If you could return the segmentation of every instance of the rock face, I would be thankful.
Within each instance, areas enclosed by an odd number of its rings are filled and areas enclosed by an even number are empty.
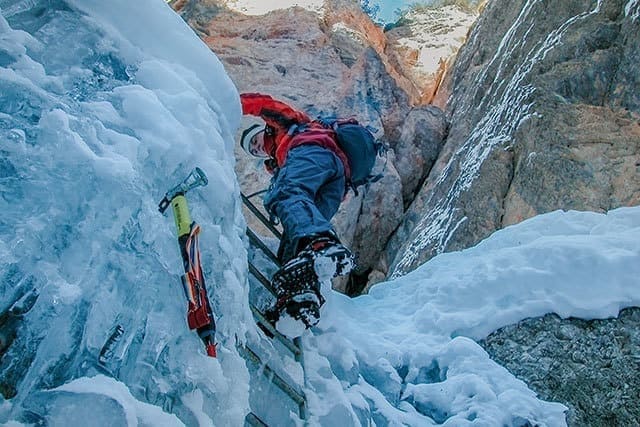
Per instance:
[[[638,16],[638,2],[617,0],[588,1],[574,0],[552,5],[542,2],[496,0],[488,3],[459,54],[450,80],[451,94],[446,111],[451,124],[446,141],[435,165],[387,248],[392,274],[404,274],[440,252],[462,249],[478,242],[496,230],[535,215],[558,209],[602,211],[640,203],[640,90],[640,28]]]
[[[517,324],[500,329],[481,342],[491,357],[521,379],[543,399],[563,403],[568,407],[567,422],[573,426],[636,426],[640,415],[640,377],[638,373],[640,366],[640,334],[637,329],[640,322],[640,308],[631,308],[622,311],[617,319],[584,321],[579,319],[562,319],[552,314],[536,319],[528,319]]]

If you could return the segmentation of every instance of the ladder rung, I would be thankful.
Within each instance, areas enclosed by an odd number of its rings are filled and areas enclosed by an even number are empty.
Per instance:
[[[245,420],[245,426],[258,427],[268,427],[268,425],[262,421],[259,417],[252,412],[251,412],[246,415]]]
[[[249,263],[249,270],[252,275],[275,297],[277,296],[275,290],[268,279],[251,263]]]
[[[277,257],[251,229],[247,228],[246,234],[249,236],[250,242],[256,246],[271,259],[271,261],[279,267],[280,267],[280,263]]]

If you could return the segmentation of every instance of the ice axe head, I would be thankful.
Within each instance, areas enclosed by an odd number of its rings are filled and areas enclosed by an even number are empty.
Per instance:
[[[208,180],[204,172],[199,167],[195,167],[185,179],[166,193],[165,196],[159,205],[159,211],[163,214],[170,204],[172,199],[178,195],[183,195],[195,188],[201,186],[205,186],[208,184]]]
[[[202,170],[197,166],[178,186],[182,193],[186,193],[192,189],[201,186],[205,186],[208,184],[208,180],[206,176]]]

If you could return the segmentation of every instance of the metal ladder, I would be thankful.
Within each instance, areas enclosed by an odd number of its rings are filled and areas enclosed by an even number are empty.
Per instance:
[[[261,372],[264,380],[289,399],[297,411],[299,417],[304,423],[308,418],[307,403],[305,393],[294,380],[276,371],[268,362],[264,362],[258,351],[251,348],[254,344],[260,347],[260,343],[247,343],[238,346],[240,354],[244,357],[246,361],[256,367],[256,373]],[[273,349],[287,350],[296,362],[300,364],[304,377],[303,354],[300,338],[296,338],[292,340],[278,332],[265,317],[264,313],[250,300],[250,308],[257,325],[264,333],[264,339],[270,339],[274,345]],[[259,251],[277,268],[281,267],[278,258],[253,230],[248,227],[246,233],[250,242],[250,246],[253,251]],[[269,220],[251,201],[249,197],[241,194],[242,201],[245,206],[278,240],[282,240],[282,234]],[[271,296],[275,297],[275,292],[269,279],[250,260],[249,265],[249,272],[252,277],[254,284],[267,291]],[[245,418],[245,426],[269,426],[268,421],[264,420],[265,416],[256,414],[254,406],[260,406],[255,402],[253,409]],[[256,383],[255,388],[262,389],[261,385]],[[261,393],[258,397],[264,397],[266,393]]]

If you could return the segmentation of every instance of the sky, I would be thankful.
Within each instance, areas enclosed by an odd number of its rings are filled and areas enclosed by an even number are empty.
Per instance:
[[[0,271],[3,275],[0,309],[22,310],[16,343],[0,361],[0,375],[12,372],[7,360],[30,360],[29,369],[10,400],[0,399],[0,424],[16,427],[38,418],[48,425],[77,425],[90,420],[97,425],[240,425],[251,409],[271,424],[296,425],[301,421],[285,395],[258,392],[264,366],[251,367],[239,353],[238,344],[247,345],[306,394],[310,425],[471,425],[521,425],[524,419],[541,426],[566,426],[562,403],[541,401],[532,390],[491,359],[476,342],[502,326],[550,312],[587,319],[613,317],[624,307],[640,305],[640,207],[621,208],[607,213],[555,211],[500,230],[470,249],[439,255],[407,275],[376,285],[369,294],[352,299],[322,287],[327,299],[319,325],[302,336],[304,368],[255,327],[248,303],[251,292],[247,263],[248,246],[234,166],[233,136],[240,122],[239,94],[218,59],[162,1],[72,0],[69,11],[55,2],[45,15],[37,8],[18,11],[3,8],[0,26],[0,146],[4,155],[0,185]],[[182,269],[172,218],[156,211],[163,194],[196,167],[203,169],[210,184],[187,194],[192,216],[202,227],[200,243],[204,273],[218,327],[218,358],[207,357],[198,337],[185,325],[186,302],[179,282]],[[98,354],[116,324],[124,329],[105,365],[97,366]],[[267,262],[255,253],[257,264],[268,272]]]
[[[411,5],[419,2],[411,0],[370,0],[370,5],[380,7],[376,18],[378,18],[385,23],[392,23],[396,21],[398,17],[396,13],[397,10],[403,10],[407,8]]]

